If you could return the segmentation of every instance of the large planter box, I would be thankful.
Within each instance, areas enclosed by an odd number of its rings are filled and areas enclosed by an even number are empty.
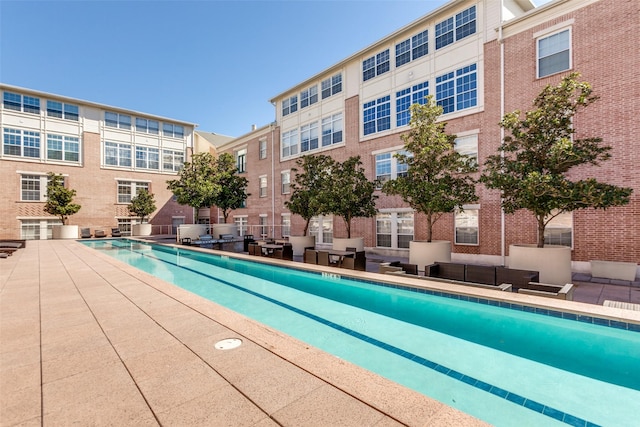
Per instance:
[[[509,257],[508,264],[511,269],[531,270],[539,272],[539,281],[542,283],[565,286],[564,285],[572,282],[571,265],[571,248],[565,246],[553,245],[547,245],[543,248],[539,248],[535,245],[510,245],[509,250]]]
[[[148,223],[144,223],[140,224],[133,224],[132,227],[132,236],[150,236],[152,232],[152,224]]]
[[[182,243],[184,239],[190,239],[191,241],[198,240],[199,236],[207,234],[208,229],[208,225],[204,224],[182,224],[178,226],[177,231],[176,238],[178,243]]]
[[[345,250],[349,247],[353,247],[356,248],[356,251],[364,251],[364,237],[346,238],[333,238],[332,248],[335,250]]]
[[[315,247],[315,236],[289,236],[288,242],[292,244],[293,254],[295,256],[300,256],[304,255],[304,248],[309,247]]]
[[[424,241],[410,241],[409,258],[409,264],[417,264],[419,271],[424,271],[426,265],[430,265],[436,262],[451,262],[451,241],[434,241],[430,242]]]
[[[238,229],[236,224],[226,224],[210,224],[210,233],[214,239],[219,239],[221,235],[231,235],[237,238],[238,234]]]
[[[55,225],[52,229],[52,235],[53,239],[78,239],[79,236],[78,225]]]
[[[634,281],[637,274],[637,264],[629,262],[623,262],[605,261],[594,260],[590,261],[591,267],[591,275],[594,277],[622,280],[630,281]]]

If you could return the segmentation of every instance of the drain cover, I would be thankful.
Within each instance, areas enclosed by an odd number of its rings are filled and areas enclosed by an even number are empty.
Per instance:
[[[215,348],[219,350],[228,350],[233,349],[239,347],[242,343],[243,342],[239,339],[235,338],[228,338],[218,342],[215,344]]]

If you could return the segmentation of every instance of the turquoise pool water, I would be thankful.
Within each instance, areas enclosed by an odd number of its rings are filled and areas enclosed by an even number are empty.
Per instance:
[[[462,300],[455,296],[416,292],[408,289],[278,267],[192,251],[124,240],[83,242],[127,263],[363,367],[495,425],[541,426],[552,425],[634,425],[640,405],[640,328],[634,325],[560,312],[540,312],[525,306],[498,304],[489,300]]]

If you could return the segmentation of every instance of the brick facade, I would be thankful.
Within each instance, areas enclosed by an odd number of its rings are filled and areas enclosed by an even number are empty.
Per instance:
[[[492,0],[464,3],[454,2],[405,28],[273,99],[278,119],[274,165],[276,196],[274,218],[286,212],[278,185],[280,171],[292,168],[296,158],[281,158],[279,135],[305,123],[306,117],[315,114],[319,119],[324,115],[316,111],[335,105],[333,98],[319,101],[319,106],[298,111],[296,118],[282,117],[280,109],[282,100],[339,72],[343,75],[343,143],[312,152],[327,154],[340,161],[359,154],[371,180],[375,178],[375,153],[402,146],[400,136],[407,128],[400,128],[365,136],[363,132],[362,104],[386,93],[391,94],[391,110],[395,108],[394,91],[402,89],[410,82],[429,81],[431,94],[435,94],[438,67],[450,62],[449,70],[475,61],[479,69],[479,102],[476,108],[443,116],[449,133],[457,134],[477,130],[479,164],[498,150],[501,138],[502,79],[504,79],[504,112],[529,109],[535,96],[548,84],[556,85],[568,72],[579,71],[602,98],[575,118],[577,137],[600,136],[612,148],[612,159],[598,167],[581,167],[573,173],[576,178],[593,177],[608,183],[633,187],[634,191],[630,205],[606,210],[581,210],[573,213],[573,260],[585,262],[594,259],[640,262],[640,175],[636,170],[640,155],[635,138],[639,125],[634,116],[640,105],[640,52],[635,45],[635,34],[639,28],[637,4],[612,0],[554,2],[538,9],[515,13],[516,18],[503,24],[503,41],[489,11],[498,10],[501,3]],[[475,4],[479,16],[476,36],[451,47],[448,53],[434,52],[434,45],[430,44],[430,58],[413,66],[394,67],[392,58],[390,77],[379,77],[356,84],[346,79],[362,79],[361,69],[363,59],[390,47],[392,57],[394,44],[412,34],[427,29],[432,44],[435,23]],[[478,219],[479,239],[478,245],[453,245],[454,256],[466,257],[485,256],[497,263],[512,243],[534,243],[537,239],[536,225],[530,213],[522,211],[504,217],[504,240],[502,236],[503,223],[498,192],[488,190],[479,184],[476,191],[480,198]],[[543,78],[536,77],[536,39],[548,31],[556,31],[564,26],[571,27],[571,69]],[[365,236],[365,246],[372,251],[390,252],[376,246],[376,219],[354,219],[352,234]],[[446,214],[437,222],[433,239],[454,240],[454,215]],[[248,208],[232,213],[238,215],[247,212],[249,224],[257,223],[256,212],[270,212],[270,200],[257,200],[252,196],[248,201]],[[407,207],[398,197],[387,196],[378,191],[377,207],[382,210]],[[249,158],[247,175],[252,193],[257,191],[257,175],[266,172]],[[414,218],[414,240],[425,239],[424,216],[416,214]],[[333,218],[333,236],[340,237],[347,235],[341,218]],[[300,234],[304,225],[300,218],[292,215],[292,234]],[[406,255],[406,251],[398,250],[399,255]],[[617,23],[604,26],[602,22]]]

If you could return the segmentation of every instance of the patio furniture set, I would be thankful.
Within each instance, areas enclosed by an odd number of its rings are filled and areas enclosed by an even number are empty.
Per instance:
[[[438,262],[425,266],[424,276],[419,276],[416,265],[397,262],[381,263],[379,272],[389,274],[401,275],[405,274],[414,275],[421,279],[433,280],[437,281],[509,292],[516,292],[525,294],[542,296],[560,299],[572,300],[574,288],[573,284],[558,285],[539,283],[539,272],[535,271],[516,269],[500,266],[477,265],[458,263]]]

